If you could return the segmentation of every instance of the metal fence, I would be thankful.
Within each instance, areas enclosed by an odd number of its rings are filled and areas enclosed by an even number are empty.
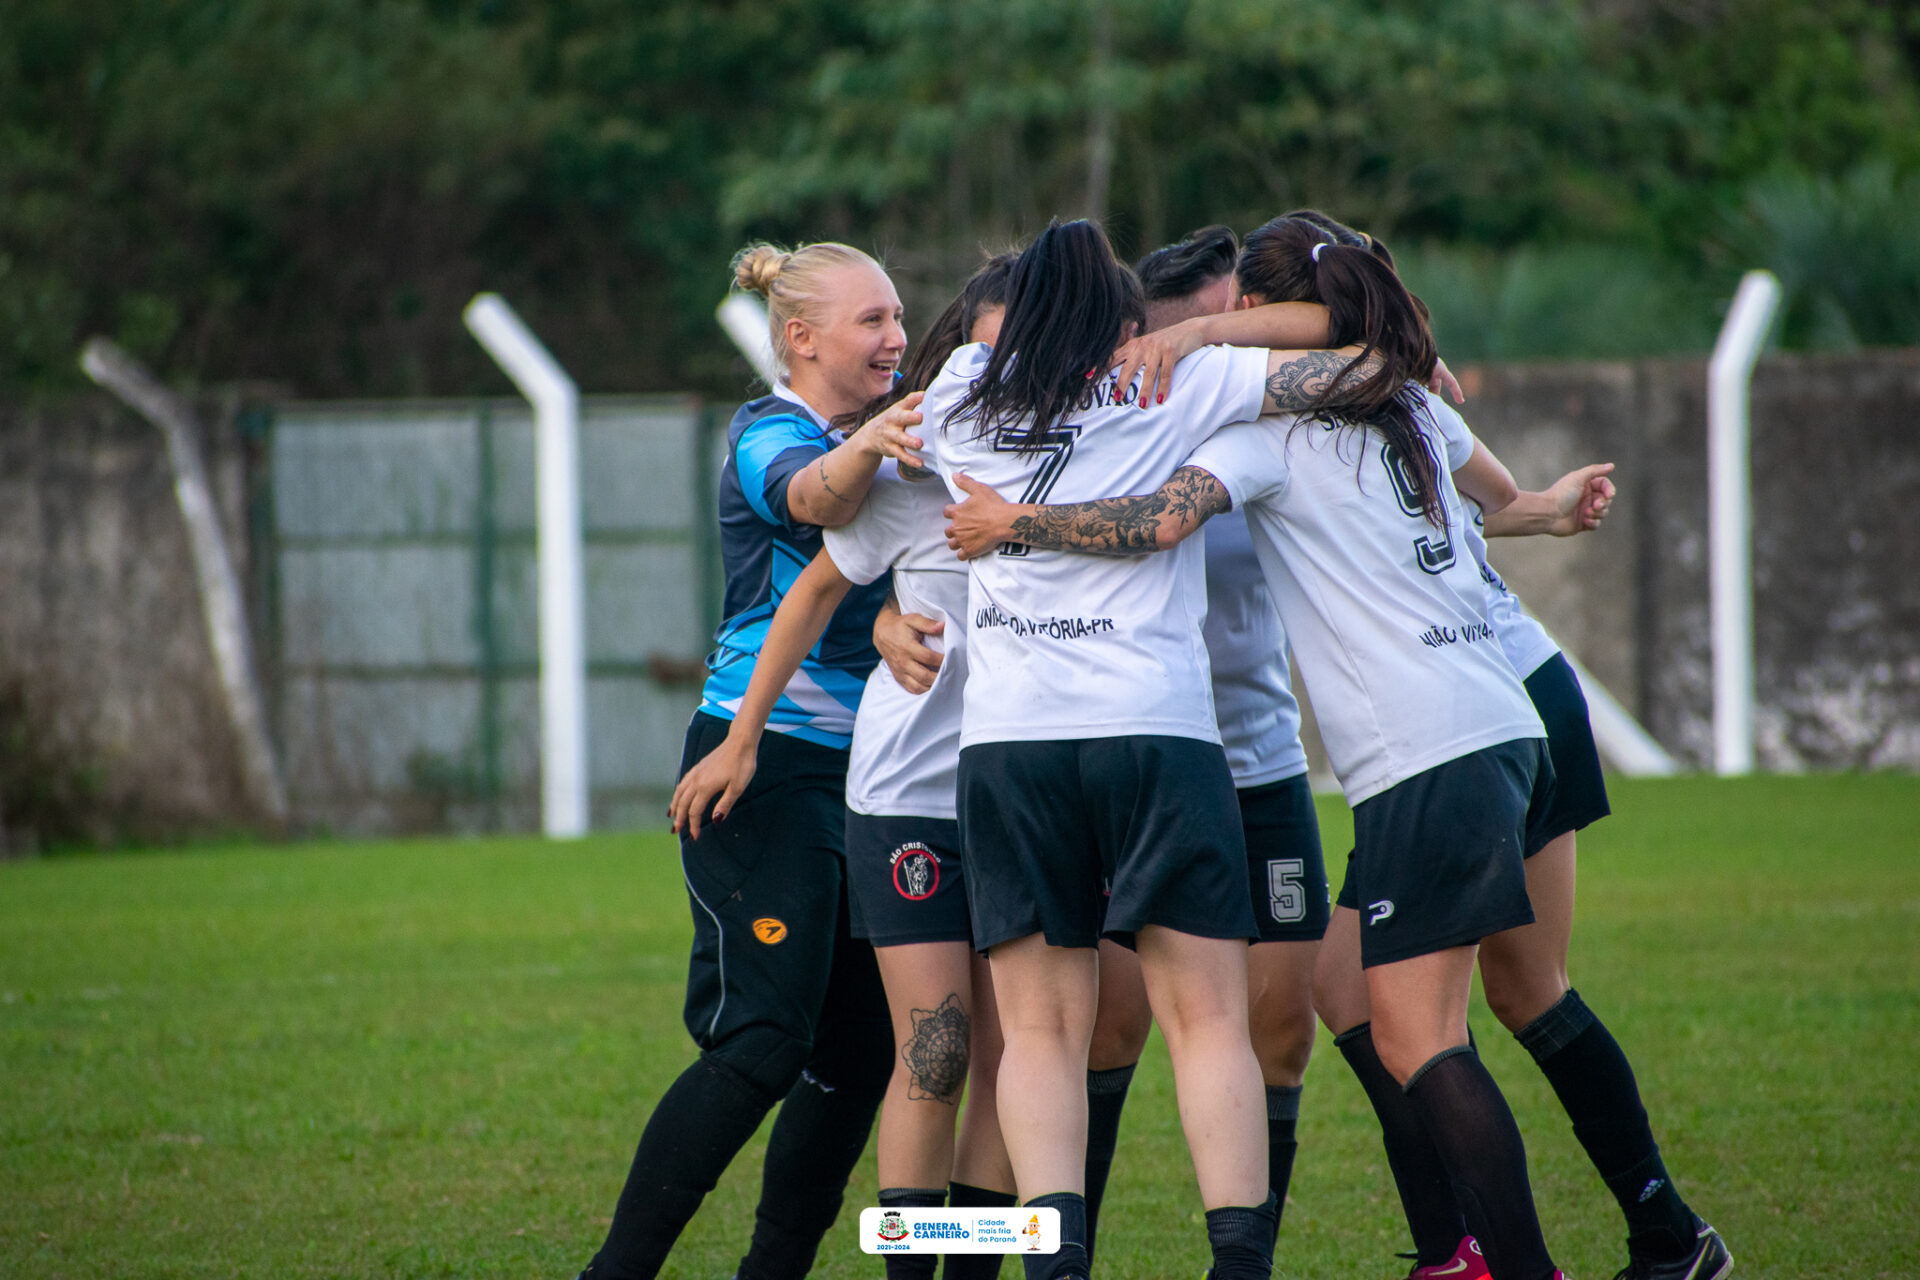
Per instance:
[[[538,828],[539,730],[533,425],[523,403],[504,401],[281,405],[271,422],[265,508],[257,520],[277,730],[296,811],[302,820],[345,832],[419,829],[530,830]],[[718,604],[710,437],[701,406],[689,398],[591,398],[582,403],[581,455],[592,810],[596,828],[653,824],[672,781]]]

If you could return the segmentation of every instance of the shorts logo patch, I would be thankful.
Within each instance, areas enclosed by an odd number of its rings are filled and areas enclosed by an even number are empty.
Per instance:
[[[787,927],[782,920],[771,917],[764,917],[754,920],[751,927],[755,937],[764,944],[776,945],[784,941],[789,933]]]
[[[922,901],[930,897],[937,891],[940,877],[940,864],[938,858],[925,844],[914,842],[898,847],[890,856],[894,886],[901,896],[912,901]]]
[[[1379,925],[1392,917],[1395,910],[1395,904],[1390,900],[1382,900],[1369,904],[1368,909],[1370,913],[1368,920],[1368,925]]]

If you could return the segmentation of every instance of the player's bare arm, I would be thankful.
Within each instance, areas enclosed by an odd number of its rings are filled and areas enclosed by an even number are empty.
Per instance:
[[[710,811],[712,822],[722,822],[751,781],[757,769],[757,748],[775,704],[852,586],[823,549],[808,565],[786,592],[772,620],[744,697],[723,742],[686,772],[676,786],[669,807],[672,830],[697,840]]]
[[[1296,412],[1340,406],[1355,399],[1363,386],[1385,369],[1385,361],[1376,353],[1362,354],[1365,349],[1357,344],[1335,350],[1275,351],[1269,355],[1263,412]]]
[[[846,439],[793,476],[788,485],[787,504],[794,521],[829,529],[844,526],[856,515],[883,459],[895,457],[905,468],[925,466],[917,451],[924,442],[909,431],[923,420],[917,408],[925,394],[914,391],[863,424]]]
[[[1485,519],[1510,507],[1522,494],[1510,471],[1477,437],[1473,443],[1473,450],[1467,461],[1451,473],[1458,492],[1478,506]]]
[[[1302,350],[1321,346],[1328,340],[1329,318],[1327,309],[1319,303],[1283,302],[1196,317],[1129,339],[1114,355],[1119,385],[1129,386],[1137,373],[1142,376],[1141,408],[1164,401],[1171,388],[1174,366],[1182,359],[1205,346],[1221,344],[1279,350]]]
[[[1615,465],[1610,463],[1588,465],[1565,474],[1545,491],[1519,491],[1512,502],[1485,516],[1484,524],[1487,537],[1541,534],[1564,537],[1594,530],[1605,518],[1616,490],[1609,476]]]
[[[1155,492],[1072,504],[1008,504],[991,488],[962,475],[955,480],[969,495],[964,502],[946,507],[948,544],[963,560],[981,557],[1008,541],[1050,550],[1068,550],[1116,555],[1134,555],[1172,548],[1204,524],[1206,520],[1231,508],[1231,499],[1218,479],[1200,467],[1183,466]]]

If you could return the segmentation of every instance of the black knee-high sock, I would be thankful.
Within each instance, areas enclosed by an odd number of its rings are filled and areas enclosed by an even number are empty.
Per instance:
[[[849,1175],[865,1148],[892,1064],[882,1059],[879,1071],[859,1068],[835,1074],[831,1083],[808,1070],[789,1091],[770,1135],[752,1242],[738,1269],[739,1280],[802,1280],[811,1268],[820,1242],[838,1215]]]
[[[1414,1242],[1419,1266],[1443,1265],[1452,1259],[1468,1228],[1455,1200],[1446,1166],[1405,1091],[1381,1062],[1371,1036],[1370,1023],[1363,1023],[1336,1037],[1335,1043],[1365,1091],[1380,1124],[1386,1156]]]
[[[1551,1280],[1554,1266],[1544,1243],[1531,1192],[1522,1137],[1503,1096],[1475,1053],[1465,1044],[1436,1055],[1415,1072],[1404,1089],[1446,1165],[1457,1200],[1496,1280]]]
[[[1027,1202],[1027,1209],[1054,1208],[1060,1212],[1061,1246],[1056,1254],[1023,1254],[1026,1280],[1064,1280],[1068,1277],[1086,1278],[1090,1271],[1090,1259],[1086,1248],[1087,1230],[1086,1202],[1084,1197],[1073,1193],[1054,1193],[1037,1197]]]
[[[1117,1145],[1117,1136],[1123,1107],[1137,1063],[1117,1068],[1087,1071],[1089,1117],[1085,1177],[1086,1232],[1085,1243],[1089,1260],[1093,1254],[1099,1214]]]
[[[1296,1134],[1302,1086],[1267,1086],[1265,1090],[1267,1109],[1269,1149],[1269,1185],[1275,1196],[1275,1225],[1276,1237],[1285,1204],[1298,1146]]]
[[[883,1257],[885,1280],[933,1280],[939,1255],[927,1254],[888,1254]],[[884,1188],[879,1191],[879,1205],[884,1208],[938,1208],[945,1204],[945,1190],[934,1188]]]
[[[605,1242],[583,1274],[593,1280],[647,1280],[657,1273],[685,1225],[776,1100],[724,1064],[703,1056],[688,1067],[667,1091],[648,1119]]]
[[[1515,1038],[1529,1051],[1563,1104],[1576,1136],[1620,1206],[1627,1223],[1630,1252],[1638,1257],[1665,1258],[1683,1256],[1695,1246],[1695,1216],[1672,1184],[1653,1137],[1631,1065],[1612,1035],[1575,991],[1569,990],[1557,1003],[1518,1032]]]
[[[1218,1208],[1205,1213],[1212,1262],[1208,1280],[1269,1280],[1273,1268],[1274,1242],[1278,1228],[1279,1206],[1275,1193],[1271,1191],[1261,1206]]]
[[[960,1254],[946,1254],[941,1280],[997,1280],[1004,1254]],[[1018,1203],[1014,1193],[1006,1193],[955,1182],[950,1184],[949,1206],[953,1208],[1006,1209]]]

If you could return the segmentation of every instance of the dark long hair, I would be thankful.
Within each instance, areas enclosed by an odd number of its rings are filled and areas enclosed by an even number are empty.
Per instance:
[[[1187,297],[1234,271],[1239,250],[1238,238],[1231,229],[1222,225],[1213,225],[1196,230],[1180,242],[1152,251],[1139,259],[1134,268],[1148,303]]]
[[[990,258],[966,283],[959,294],[938,315],[917,343],[912,345],[893,386],[858,409],[834,418],[833,427],[850,431],[912,392],[928,388],[956,349],[970,341],[972,330],[981,313],[990,307],[1007,305],[1007,282],[1017,254],[1005,252]]]
[[[1362,357],[1377,353],[1385,367],[1348,393],[1347,402],[1337,409],[1317,406],[1309,418],[1358,424],[1379,432],[1400,458],[1423,516],[1436,527],[1444,523],[1437,459],[1418,420],[1430,417],[1417,387],[1431,379],[1437,355],[1423,309],[1405,288],[1392,267],[1367,244],[1348,242],[1311,216],[1291,215],[1272,220],[1246,236],[1237,272],[1242,293],[1258,295],[1266,301],[1316,301],[1329,307],[1329,346],[1363,345]]]
[[[1298,210],[1283,216],[1308,221],[1330,233],[1339,244],[1364,248],[1397,274],[1397,268],[1391,251],[1383,240],[1345,224],[1318,210]],[[1419,296],[1409,291],[1409,295],[1422,316],[1431,324],[1431,311]]]
[[[1065,414],[1089,400],[1089,369],[1104,372],[1128,325],[1144,326],[1145,308],[1138,280],[1116,257],[1103,230],[1085,219],[1061,224],[1056,220],[1017,258],[1007,283],[1007,312],[991,357],[947,421],[973,421],[978,436],[1027,420],[1026,427],[1009,441],[1022,453],[1043,446],[1046,433]]]

